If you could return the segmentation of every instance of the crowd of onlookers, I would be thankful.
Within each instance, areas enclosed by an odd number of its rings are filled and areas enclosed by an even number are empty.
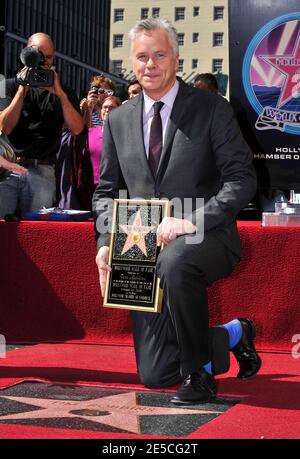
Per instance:
[[[57,193],[59,207],[63,208],[84,209],[89,209],[91,205],[91,199],[94,189],[99,182],[103,129],[109,112],[136,96],[143,90],[137,80],[129,82],[127,89],[127,98],[122,102],[120,98],[116,95],[116,87],[111,79],[103,75],[96,75],[91,81],[89,90],[86,96],[80,102],[80,108],[85,127],[81,136],[74,137],[68,129],[63,135],[61,147],[58,156],[57,176],[58,180]]]
[[[127,99],[123,101],[116,95],[116,87],[111,79],[103,75],[93,76],[86,96],[80,102],[73,90],[61,84],[58,76],[54,70],[54,84],[50,87],[36,87],[26,83],[27,70],[26,66],[18,74],[18,80],[14,78],[6,81],[6,97],[0,100],[0,121],[1,141],[8,142],[15,152],[15,160],[11,161],[0,155],[0,219],[15,215],[21,218],[28,212],[34,212],[46,207],[57,206],[64,209],[72,208],[90,210],[91,198],[99,179],[103,129],[109,112],[140,93],[143,89],[137,80],[130,81],[127,88]],[[49,70],[53,68],[54,46],[50,37],[43,33],[36,33],[29,38],[27,45],[39,50],[43,57],[43,68]],[[193,86],[218,93],[217,81],[212,74],[201,74],[196,79]]]

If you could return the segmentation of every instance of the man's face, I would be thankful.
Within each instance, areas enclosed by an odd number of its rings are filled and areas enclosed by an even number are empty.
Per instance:
[[[36,37],[30,44],[30,46],[33,46],[38,48],[43,54],[45,58],[45,63],[41,66],[46,69],[50,69],[53,64],[54,56],[54,50],[52,42],[45,38]]]
[[[129,99],[130,99],[136,96],[141,92],[141,88],[139,84],[136,83],[129,86],[128,91],[128,95]]]
[[[201,89],[214,93],[218,93],[218,90],[214,88],[210,88],[208,84],[204,81],[200,80],[196,82],[195,82],[193,86],[196,88]]]
[[[154,30],[139,33],[133,43],[132,52],[133,67],[136,76],[143,88],[146,94],[154,100],[159,100],[173,85],[176,79],[176,74],[178,66],[178,56],[174,56],[173,49],[169,41],[168,34],[163,30]]]

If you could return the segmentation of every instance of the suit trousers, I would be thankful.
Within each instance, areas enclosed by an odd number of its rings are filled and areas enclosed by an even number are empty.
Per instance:
[[[164,301],[161,314],[153,313],[132,311],[134,343],[137,365],[140,378],[143,384],[148,387],[167,387],[181,382],[186,375],[198,370],[204,365],[211,361],[212,353],[210,340],[207,286],[219,279],[229,276],[238,262],[240,258],[230,250],[218,236],[218,230],[212,230],[205,234],[204,240],[200,243],[188,244],[185,235],[179,237],[170,243],[160,252],[157,262],[157,272],[164,294]]]

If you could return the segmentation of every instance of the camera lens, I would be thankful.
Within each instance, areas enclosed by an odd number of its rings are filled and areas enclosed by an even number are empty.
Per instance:
[[[98,94],[102,94],[100,95],[106,94],[104,95],[110,96],[114,94],[114,91],[113,90],[100,88],[93,86],[92,88],[91,86],[91,91],[93,91],[93,93]]]

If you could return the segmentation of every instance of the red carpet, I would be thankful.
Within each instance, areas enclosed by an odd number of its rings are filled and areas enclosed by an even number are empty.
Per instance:
[[[188,437],[192,439],[209,438],[248,438],[252,439],[267,438],[300,438],[300,431],[299,360],[292,358],[291,354],[262,353],[263,365],[261,372],[254,379],[247,381],[236,380],[237,366],[233,359],[230,372],[220,378],[218,395],[241,399],[239,403],[216,419],[204,425]],[[0,387],[3,388],[24,381],[39,381],[66,384],[92,385],[144,390],[140,384],[136,372],[133,348],[126,346],[80,345],[63,344],[57,345],[42,344],[8,352],[6,359],[0,359]],[[32,426],[0,425],[0,438],[144,438],[146,437],[127,434],[104,433],[53,428],[43,429]]]
[[[2,262],[0,268],[0,302],[1,332],[6,338],[7,342],[17,343],[34,342],[74,342],[124,344],[132,344],[131,326],[128,311],[103,308],[98,285],[98,276],[95,264],[96,251],[92,223],[40,222],[7,223],[0,221],[0,246]],[[243,246],[243,258],[231,277],[210,287],[209,294],[211,317],[212,324],[223,323],[239,316],[251,317],[256,320],[258,331],[257,343],[260,349],[270,350],[290,351],[292,336],[300,332],[300,310],[299,306],[300,290],[299,274],[300,228],[262,228],[260,222],[239,222],[239,229]]]
[[[95,345],[83,344],[41,344],[9,351],[5,359],[0,359],[0,389],[25,381],[35,381],[87,385],[105,385],[121,387],[130,387],[134,388],[141,387],[136,371],[134,349],[130,346]]]
[[[0,222],[0,300],[1,334],[5,336],[7,343],[28,343],[53,342],[66,344],[40,344],[9,352],[6,359],[0,359],[0,389],[26,381],[36,381],[76,385],[103,386],[143,390],[136,373],[129,312],[120,310],[103,308],[98,285],[98,276],[94,260],[96,253],[92,223],[27,222],[15,223]],[[300,310],[299,305],[300,289],[299,274],[300,228],[262,228],[259,222],[239,222],[239,229],[243,246],[243,258],[231,277],[210,287],[209,298],[212,324],[223,323],[240,316],[250,317],[256,320],[258,349],[273,350],[273,353],[262,353],[263,367],[258,376],[250,381],[240,381],[235,378],[237,369],[235,361],[229,373],[220,379],[219,396],[238,397],[242,401],[217,418],[209,422],[188,437],[193,438],[300,438],[299,359],[292,358],[293,336],[300,334]],[[2,424],[0,428],[0,438],[137,438],[129,434],[104,433],[56,428],[40,428],[33,426]]]

